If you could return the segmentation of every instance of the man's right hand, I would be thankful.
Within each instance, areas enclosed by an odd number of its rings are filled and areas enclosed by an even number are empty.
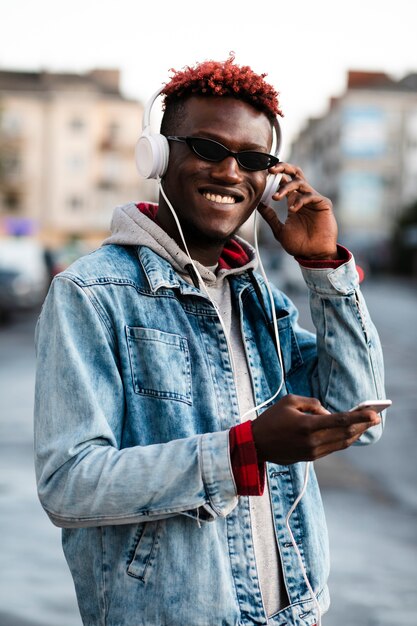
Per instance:
[[[380,416],[374,411],[368,409],[341,413],[329,413],[317,399],[294,395],[290,394],[281,399],[252,422],[252,431],[259,462],[269,461],[274,463],[286,465],[302,461],[312,461],[336,451],[344,449],[353,444],[367,429],[380,423]]]

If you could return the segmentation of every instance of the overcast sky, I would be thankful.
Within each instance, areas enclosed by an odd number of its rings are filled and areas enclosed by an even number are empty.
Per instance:
[[[179,68],[208,58],[225,59],[233,49],[238,64],[250,64],[256,72],[267,72],[267,78],[281,94],[281,104],[284,111],[283,131],[288,143],[307,118],[321,114],[325,110],[329,97],[340,94],[344,89],[347,69],[381,70],[399,78],[408,72],[417,71],[417,0],[397,0],[389,3],[385,0],[272,0],[268,2],[256,0],[184,0],[69,0],[0,0],[0,69],[83,71],[96,67],[118,67],[122,73],[122,89],[126,95],[144,101],[169,78],[169,68]]]

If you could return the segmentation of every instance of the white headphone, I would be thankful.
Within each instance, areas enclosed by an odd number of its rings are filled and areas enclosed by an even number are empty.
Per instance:
[[[146,179],[158,179],[162,178],[166,171],[168,165],[169,155],[169,144],[167,138],[163,135],[159,133],[153,133],[150,124],[150,117],[152,108],[155,101],[161,93],[163,89],[162,87],[155,92],[146,105],[144,111],[142,125],[142,133],[137,142],[135,150],[135,155],[136,165],[140,176]],[[277,191],[282,174],[272,175],[268,175],[266,185],[261,200],[262,203],[269,205],[272,200],[272,195]],[[276,139],[276,143],[274,155],[277,157],[281,149],[282,141],[282,136],[280,124],[277,116],[273,123]]]

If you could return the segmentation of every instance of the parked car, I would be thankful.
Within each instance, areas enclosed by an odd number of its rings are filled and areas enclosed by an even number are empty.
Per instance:
[[[32,309],[40,305],[44,298],[49,284],[49,275],[43,247],[35,239],[27,237],[0,238],[0,319],[8,318],[17,311]]]

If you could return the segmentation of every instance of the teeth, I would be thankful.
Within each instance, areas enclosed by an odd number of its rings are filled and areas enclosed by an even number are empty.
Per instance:
[[[219,194],[209,193],[210,192],[205,192],[204,191],[203,196],[207,199],[214,202],[224,204],[233,204],[237,201],[234,197],[230,196],[223,196]]]

